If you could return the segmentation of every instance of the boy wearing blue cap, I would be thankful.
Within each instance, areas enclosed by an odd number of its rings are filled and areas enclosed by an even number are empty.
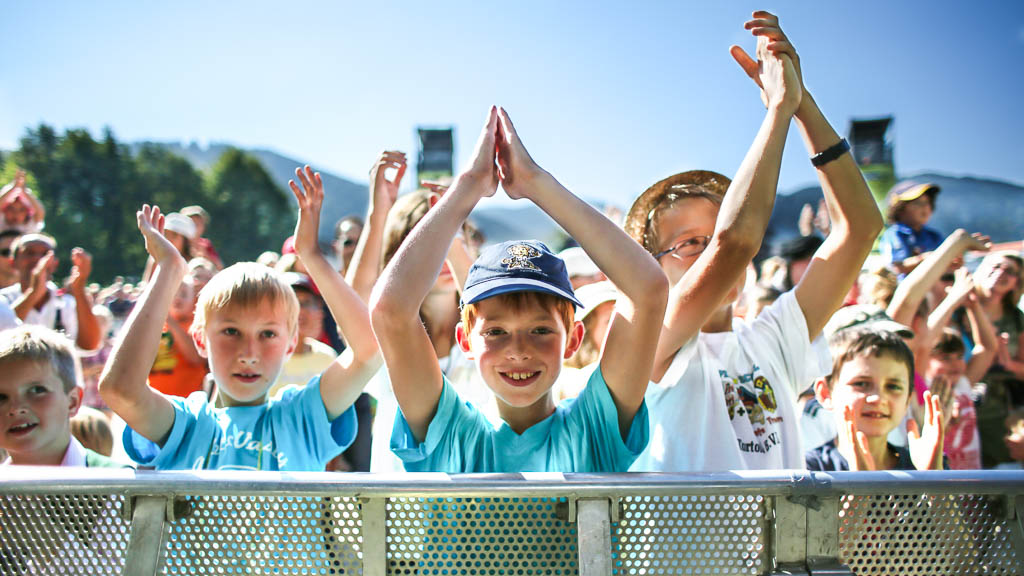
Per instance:
[[[648,424],[643,398],[649,378],[668,293],[667,281],[654,260],[613,223],[563,187],[530,158],[505,112],[492,107],[470,166],[412,232],[383,273],[371,300],[371,318],[400,408],[390,445],[409,471],[476,472],[554,471],[567,472],[624,472],[647,444]],[[478,200],[495,192],[499,179],[510,198],[529,198],[573,236],[621,291],[599,364],[579,398],[556,407],[551,393],[564,361],[579,347],[583,334],[582,324],[574,319],[576,300],[562,261],[538,241],[507,242],[484,250],[471,269],[462,295],[462,320],[455,334],[460,347],[476,364],[482,378],[495,394],[503,423],[496,428],[475,407],[460,401],[444,377],[417,311],[444,261],[447,248]]]

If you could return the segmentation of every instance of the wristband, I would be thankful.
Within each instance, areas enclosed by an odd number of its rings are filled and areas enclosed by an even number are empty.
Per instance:
[[[830,162],[831,162],[850,150],[850,146],[846,139],[842,138],[838,143],[815,155],[810,158],[812,165],[819,168]]]

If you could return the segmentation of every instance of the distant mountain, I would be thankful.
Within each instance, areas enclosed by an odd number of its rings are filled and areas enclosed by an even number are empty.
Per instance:
[[[942,188],[931,225],[947,234],[959,227],[988,234],[996,243],[1024,239],[1024,187],[996,180],[973,177],[957,177],[930,172],[923,172],[903,177],[935,182]],[[493,205],[476,208],[471,217],[491,243],[520,238],[535,238],[546,242],[556,250],[565,236],[556,223],[534,205],[527,203]],[[339,219],[352,214],[364,216],[367,206],[368,184],[355,182],[322,171],[326,192],[320,235],[321,243],[328,244],[333,240],[333,226]],[[778,194],[765,239],[766,244],[771,246],[798,234],[797,224],[802,205],[809,203],[816,206],[823,193],[818,185]],[[284,188],[303,162],[266,149],[249,149],[245,151],[259,159],[274,179]],[[149,143],[159,145],[188,159],[196,168],[204,170],[213,165],[229,145],[217,142],[203,149],[194,143],[186,146],[179,143]]]
[[[956,177],[933,172],[902,175],[901,179],[912,179],[937,183],[941,189],[936,202],[936,209],[929,225],[946,234],[958,228],[989,235],[995,243],[1015,241],[1024,238],[1024,187],[1001,181],[974,177]],[[766,235],[766,242],[772,245],[798,235],[797,224],[802,206],[808,203],[815,207],[823,196],[820,186],[811,186],[778,195]]]

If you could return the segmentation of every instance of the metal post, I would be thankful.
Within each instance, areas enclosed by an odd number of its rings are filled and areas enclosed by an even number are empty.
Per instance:
[[[806,543],[807,565],[814,576],[838,576],[843,575],[852,576],[852,572],[847,566],[842,564],[839,557],[839,515],[840,501],[839,497],[830,497],[816,498],[818,506],[807,508],[807,539]]]
[[[385,576],[387,566],[386,533],[386,498],[369,498],[361,500],[361,504],[363,548],[363,576]]]
[[[123,576],[153,576],[157,574],[162,564],[165,544],[164,539],[168,531],[168,525],[166,521],[168,501],[165,497],[149,496],[139,496],[134,498],[130,531],[130,537]]]
[[[807,556],[807,539],[808,533],[806,501],[781,496],[769,499],[772,507],[769,512],[771,557],[775,559],[775,574],[808,575],[806,560]]]
[[[577,501],[577,527],[579,570],[579,576],[612,576],[611,547],[610,506],[608,499],[599,499],[581,499]]]

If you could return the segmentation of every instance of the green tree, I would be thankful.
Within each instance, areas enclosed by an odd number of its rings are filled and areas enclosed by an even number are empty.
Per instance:
[[[211,215],[211,226],[207,233],[226,264],[244,260],[255,260],[263,250],[279,250],[282,243],[294,230],[295,215],[284,189],[276,184],[258,159],[236,148],[231,148],[223,153],[208,175],[209,201],[203,205]]]

